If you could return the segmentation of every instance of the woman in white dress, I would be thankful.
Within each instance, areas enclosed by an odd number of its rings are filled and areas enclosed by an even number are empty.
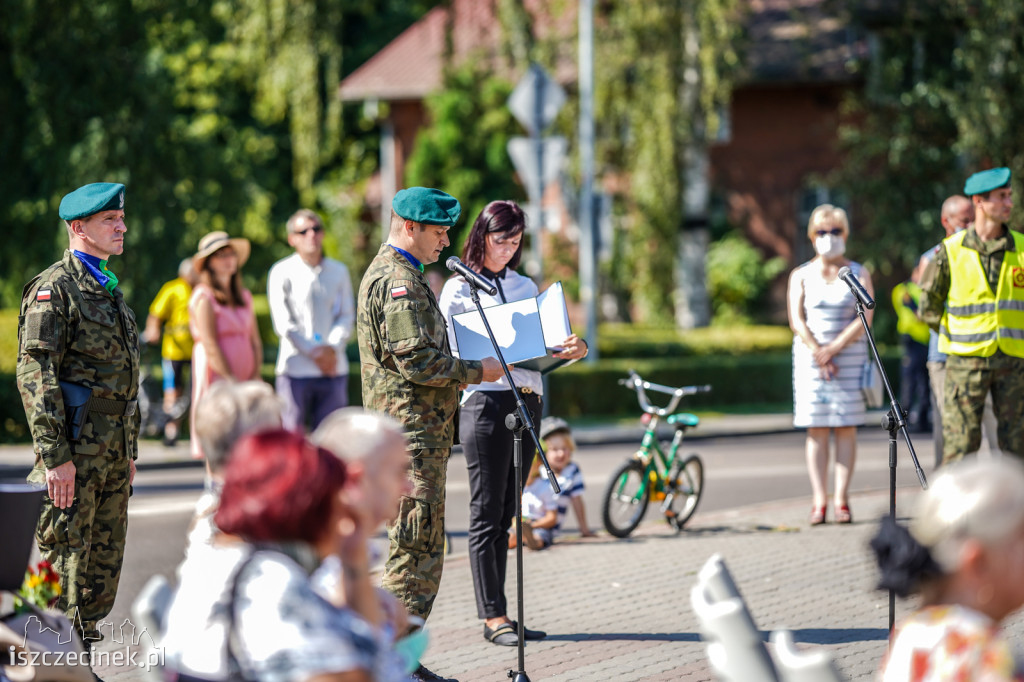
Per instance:
[[[856,427],[865,423],[865,406],[860,388],[860,377],[868,354],[862,324],[856,315],[855,298],[846,284],[838,278],[838,270],[847,265],[873,297],[871,274],[861,265],[844,257],[845,246],[849,233],[849,223],[845,210],[825,204],[813,209],[807,231],[818,255],[792,271],[788,288],[788,309],[790,326],[794,333],[793,354],[794,426],[807,429],[806,456],[813,496],[810,524],[825,523],[830,434],[834,433],[835,448],[834,517],[837,523],[851,523],[848,493],[856,456]],[[867,310],[866,315],[870,325],[873,311]]]

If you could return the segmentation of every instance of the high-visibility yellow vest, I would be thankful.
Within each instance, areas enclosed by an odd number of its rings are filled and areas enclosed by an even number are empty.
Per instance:
[[[997,349],[1011,356],[1024,357],[1024,248],[1024,235],[1010,230],[1015,246],[1015,251],[1005,251],[996,293],[992,292],[978,252],[962,246],[967,230],[951,235],[944,242],[949,259],[951,278],[946,310],[941,321],[939,333],[939,351],[948,354],[987,357],[993,355]]]
[[[925,345],[929,344],[929,326],[918,317],[918,312],[920,308],[921,290],[917,284],[911,281],[898,284],[893,290],[891,296],[894,309],[897,315],[897,332],[902,335],[907,335],[920,344]]]

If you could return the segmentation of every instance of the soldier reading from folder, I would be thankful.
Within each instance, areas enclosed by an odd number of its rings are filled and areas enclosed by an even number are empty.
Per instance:
[[[454,435],[459,386],[497,380],[504,371],[495,357],[477,361],[461,360],[452,355],[441,310],[423,274],[423,265],[435,262],[449,242],[447,233],[460,217],[461,207],[457,199],[437,189],[415,187],[399,191],[392,201],[392,217],[388,238],[364,274],[358,294],[357,323],[364,407],[392,415],[407,429],[411,492],[401,498],[398,517],[388,525],[390,545],[381,585],[399,599],[412,615],[426,619],[437,595],[444,561],[444,507],[447,464]],[[422,666],[411,677],[420,682],[432,682],[445,679]]]
[[[127,529],[127,503],[134,474],[138,432],[139,338],[134,314],[123,299],[116,275],[107,268],[107,258],[124,252],[124,184],[92,183],[64,196],[58,210],[69,235],[69,247],[62,258],[30,281],[24,290],[20,311],[17,382],[32,435],[36,461],[28,481],[46,484],[47,490],[35,536],[43,558],[51,562],[60,576],[61,586],[58,608],[81,623],[83,638],[101,639],[95,625],[111,611],[118,587]]]

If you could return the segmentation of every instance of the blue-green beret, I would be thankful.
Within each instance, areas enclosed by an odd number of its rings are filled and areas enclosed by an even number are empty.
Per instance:
[[[440,190],[421,187],[411,187],[400,191],[396,194],[392,202],[392,207],[396,214],[404,219],[420,223],[447,226],[454,226],[461,215],[461,206],[456,198]]]
[[[125,191],[125,185],[118,183],[92,183],[81,187],[66,195],[62,199],[59,206],[59,217],[63,220],[69,221],[84,218],[99,212],[109,210],[120,210],[124,209]]]
[[[967,180],[964,187],[964,193],[969,196],[978,194],[982,194],[1008,185],[1011,175],[1010,169],[1006,167],[999,167],[978,172],[970,176]]]

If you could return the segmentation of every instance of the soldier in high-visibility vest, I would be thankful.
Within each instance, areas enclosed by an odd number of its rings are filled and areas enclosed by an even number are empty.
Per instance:
[[[976,207],[974,225],[947,238],[922,276],[921,318],[939,332],[939,350],[947,354],[945,389],[943,408],[944,464],[958,459],[979,449],[981,436],[981,418],[986,396],[991,393],[997,424],[998,445],[1005,452],[1024,457],[1024,236],[1007,226],[1013,204],[1009,168],[994,168],[974,174],[966,182],[964,191]]]

